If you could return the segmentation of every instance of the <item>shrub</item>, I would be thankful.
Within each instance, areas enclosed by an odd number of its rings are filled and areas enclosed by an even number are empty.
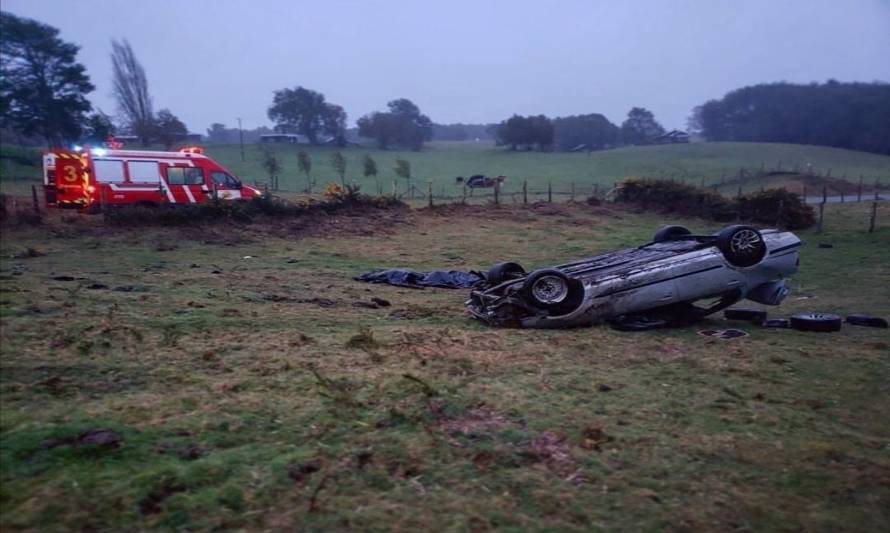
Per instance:
[[[691,216],[698,216],[718,221],[729,221],[736,217],[736,212],[732,201],[725,198],[716,192],[673,181],[631,178],[625,181],[615,194],[615,200],[619,202],[632,203],[647,209],[653,208],[657,210],[669,213],[676,213]]]
[[[802,229],[812,226],[816,220],[812,207],[804,203],[798,195],[782,188],[780,189],[770,189],[745,195],[737,200],[737,205],[741,219],[791,229]]]
[[[358,193],[358,187],[343,188],[333,183],[331,190],[324,201],[308,201],[304,203],[293,203],[269,196],[264,196],[245,201],[230,201],[208,200],[200,203],[184,205],[179,204],[150,207],[135,205],[126,205],[107,208],[104,216],[107,223],[127,226],[158,225],[179,226],[205,222],[232,221],[249,223],[258,218],[274,218],[297,217],[319,212],[332,213],[347,209],[388,209],[406,206],[397,199],[385,197],[373,197]]]
[[[801,229],[811,226],[814,222],[813,210],[796,195],[784,189],[772,189],[746,195],[734,200],[726,198],[714,191],[672,181],[634,178],[628,178],[614,193],[614,201],[634,204],[644,208],[666,213],[674,213],[690,216],[696,216],[721,222],[725,222],[738,219],[746,221],[792,229]]]

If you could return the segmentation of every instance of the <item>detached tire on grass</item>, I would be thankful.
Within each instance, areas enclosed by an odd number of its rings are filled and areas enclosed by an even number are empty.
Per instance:
[[[799,313],[791,316],[790,321],[791,328],[800,331],[827,332],[839,331],[842,326],[842,318],[836,315],[824,313]]]

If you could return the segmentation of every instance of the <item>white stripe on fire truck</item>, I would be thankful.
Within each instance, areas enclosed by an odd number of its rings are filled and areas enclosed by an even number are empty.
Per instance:
[[[185,193],[188,198],[190,203],[195,203],[195,199],[190,189],[187,185],[183,185],[182,187]]]
[[[168,184],[166,182],[163,178],[160,179],[162,187],[166,193],[167,198],[170,203],[176,203],[176,200],[171,191]]]

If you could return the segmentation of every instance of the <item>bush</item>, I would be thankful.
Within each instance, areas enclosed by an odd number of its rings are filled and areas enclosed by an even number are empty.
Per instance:
[[[711,190],[703,189],[682,183],[665,180],[630,178],[624,182],[615,195],[615,200],[619,202],[632,203],[647,209],[653,209],[669,213],[676,213],[689,216],[698,216],[709,219],[723,222],[733,220],[737,214],[732,201]]]
[[[814,216],[812,208],[804,203],[797,195],[784,189],[772,189],[743,196],[735,200],[726,198],[712,190],[699,188],[691,185],[664,180],[630,178],[621,185],[614,194],[615,201],[634,204],[644,208],[666,213],[675,213],[687,216],[696,216],[721,222],[740,220],[791,229],[803,229],[814,224]]]
[[[270,196],[263,196],[246,201],[229,201],[209,200],[195,204],[166,204],[156,207],[133,205],[116,206],[107,208],[104,217],[106,222],[118,225],[134,226],[153,225],[178,226],[206,222],[231,221],[249,223],[258,218],[273,218],[296,217],[322,212],[329,214],[348,209],[386,209],[404,207],[404,203],[396,199],[387,197],[373,197],[358,193],[358,187],[343,189],[336,185],[339,190],[326,195],[326,199],[321,202],[309,200],[304,203],[294,203]]]
[[[798,195],[783,189],[772,189],[744,195],[736,201],[741,219],[791,229],[803,229],[811,226],[816,222],[812,207],[804,203]]]

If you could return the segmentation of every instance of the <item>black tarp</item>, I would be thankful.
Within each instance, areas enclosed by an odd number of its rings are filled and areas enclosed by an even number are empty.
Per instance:
[[[440,288],[471,288],[484,281],[484,275],[475,271],[443,270],[438,270],[427,272],[421,272],[405,269],[389,269],[369,272],[356,276],[355,280],[373,283],[380,283],[406,287],[417,288],[433,287]]]

